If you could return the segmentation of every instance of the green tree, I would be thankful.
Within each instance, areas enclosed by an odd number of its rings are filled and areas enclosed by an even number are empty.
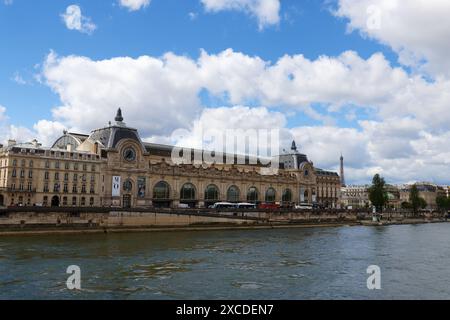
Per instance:
[[[378,174],[376,174],[373,178],[372,182],[372,186],[369,189],[369,199],[371,202],[375,207],[377,212],[382,212],[384,206],[387,204],[388,200],[388,195],[386,189],[386,184],[384,178],[383,178]]]
[[[418,212],[418,211],[421,207],[423,209],[427,207],[427,202],[421,196],[420,198],[419,192],[417,188],[416,184],[415,184],[411,187],[409,197],[409,201],[413,210],[414,215],[416,216]]]
[[[450,199],[444,196],[438,196],[436,199],[436,203],[439,209],[446,211],[450,209]]]
[[[428,205],[425,199],[421,197],[419,197],[419,206],[421,209],[425,209]]]
[[[411,209],[412,207],[410,203],[406,201],[402,202],[401,205],[402,209]]]

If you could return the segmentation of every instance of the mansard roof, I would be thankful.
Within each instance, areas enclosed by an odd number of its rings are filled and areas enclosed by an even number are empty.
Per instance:
[[[268,163],[269,160],[261,157],[237,154],[229,154],[223,153],[223,163],[226,163],[228,157],[233,157],[235,163],[239,163],[250,164],[258,166],[264,166],[263,163]],[[144,142],[143,144],[147,152],[152,155],[156,155],[161,156],[170,157],[175,146],[160,144],[152,143],[148,143]],[[191,153],[191,159],[195,159],[193,154],[201,155],[205,152],[210,152],[212,151],[189,148],[182,148],[185,150],[189,150]]]
[[[122,126],[110,126],[103,128],[94,130],[89,137],[89,141],[90,140],[95,143],[96,142],[100,143],[104,148],[110,149],[115,148],[120,141],[124,139],[129,139],[133,140],[142,145],[142,142],[136,129],[126,127]]]
[[[317,175],[328,176],[340,176],[335,172],[329,171],[318,168],[315,168],[315,171]]]
[[[90,134],[88,139],[93,143],[99,143],[103,147],[107,149],[111,149],[115,148],[120,141],[124,139],[130,139],[135,141],[144,147],[138,132],[137,129],[131,128],[127,126],[123,121],[124,119],[120,107],[115,118],[116,124],[111,126],[111,123],[106,127],[94,130]]]
[[[66,150],[67,149],[67,145],[72,145],[73,150],[74,150],[86,140],[89,136],[84,134],[74,133],[72,133],[64,131],[64,135],[57,139],[54,143],[51,148],[62,149]]]

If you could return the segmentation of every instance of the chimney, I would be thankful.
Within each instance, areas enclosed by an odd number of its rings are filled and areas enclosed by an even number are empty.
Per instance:
[[[12,146],[17,144],[16,140],[12,139],[9,139],[8,142],[8,147]]]

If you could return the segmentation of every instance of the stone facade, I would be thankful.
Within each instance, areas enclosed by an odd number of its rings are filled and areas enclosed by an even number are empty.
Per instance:
[[[317,202],[323,204],[324,207],[341,208],[341,181],[340,177],[337,173],[320,169],[316,169],[315,173],[317,182]]]
[[[369,187],[368,185],[352,185],[341,188],[342,198],[341,196],[342,202],[342,206],[345,208],[359,209],[360,208],[368,208],[371,204],[369,199],[369,195],[368,191]]]
[[[22,205],[26,206],[37,205],[48,206],[52,205],[63,206],[96,206],[100,204],[100,188],[99,184],[101,163],[99,155],[75,151],[70,152],[62,150],[44,148],[35,142],[31,143],[20,144],[10,141],[8,146],[2,148],[0,152],[0,204],[7,206],[12,205]]]
[[[340,179],[337,173],[314,168],[313,163],[297,151],[294,143],[291,152],[279,156],[280,168],[276,174],[266,175],[261,173],[263,165],[257,161],[251,164],[248,157],[243,163],[239,162],[208,165],[202,164],[174,164],[171,157],[174,147],[142,142],[136,129],[125,126],[120,109],[115,124],[92,131],[90,135],[84,135],[65,132],[63,136],[57,140],[51,148],[44,148],[36,142],[21,144],[11,141],[0,149],[0,204],[6,206],[22,205],[57,206],[178,207],[181,203],[193,207],[204,207],[221,201],[258,203],[262,202],[288,205],[319,202],[328,207],[336,207],[340,202]],[[202,151],[192,150],[193,154]]]
[[[426,201],[428,209],[437,209],[436,198],[440,196],[447,197],[447,192],[446,188],[437,185],[432,183],[424,182],[417,182],[416,185],[419,192],[419,197],[422,197]],[[401,187],[400,194],[400,198],[401,202],[409,202],[410,190],[412,185],[406,185]]]

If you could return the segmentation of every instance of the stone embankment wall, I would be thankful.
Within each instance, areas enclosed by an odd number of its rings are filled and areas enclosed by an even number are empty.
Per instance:
[[[56,210],[49,208],[16,208],[5,210],[0,210],[0,231],[61,229],[62,230],[99,229],[103,230],[121,228],[165,228],[223,226],[255,226],[293,224],[313,224],[354,223],[357,219],[357,214],[335,211],[324,212],[276,211],[242,211],[186,210],[145,210],[134,209],[127,211],[120,209],[107,209],[103,208],[95,210],[94,208],[82,209],[68,209],[60,208]]]
[[[131,209],[127,210],[114,208],[13,208],[0,210],[0,233],[19,231],[41,231],[52,230],[81,231],[85,230],[98,231],[137,229],[186,228],[199,228],[222,227],[226,228],[239,227],[262,227],[308,225],[332,225],[355,224],[368,224],[372,219],[372,214],[368,212],[336,210],[313,211],[283,210],[272,211],[268,210],[248,210],[244,211],[228,210],[217,211],[209,209]],[[408,223],[412,214],[407,212],[384,212],[382,221],[388,223]],[[444,220],[442,215],[438,213],[430,213],[414,218],[414,222],[421,221]]]

